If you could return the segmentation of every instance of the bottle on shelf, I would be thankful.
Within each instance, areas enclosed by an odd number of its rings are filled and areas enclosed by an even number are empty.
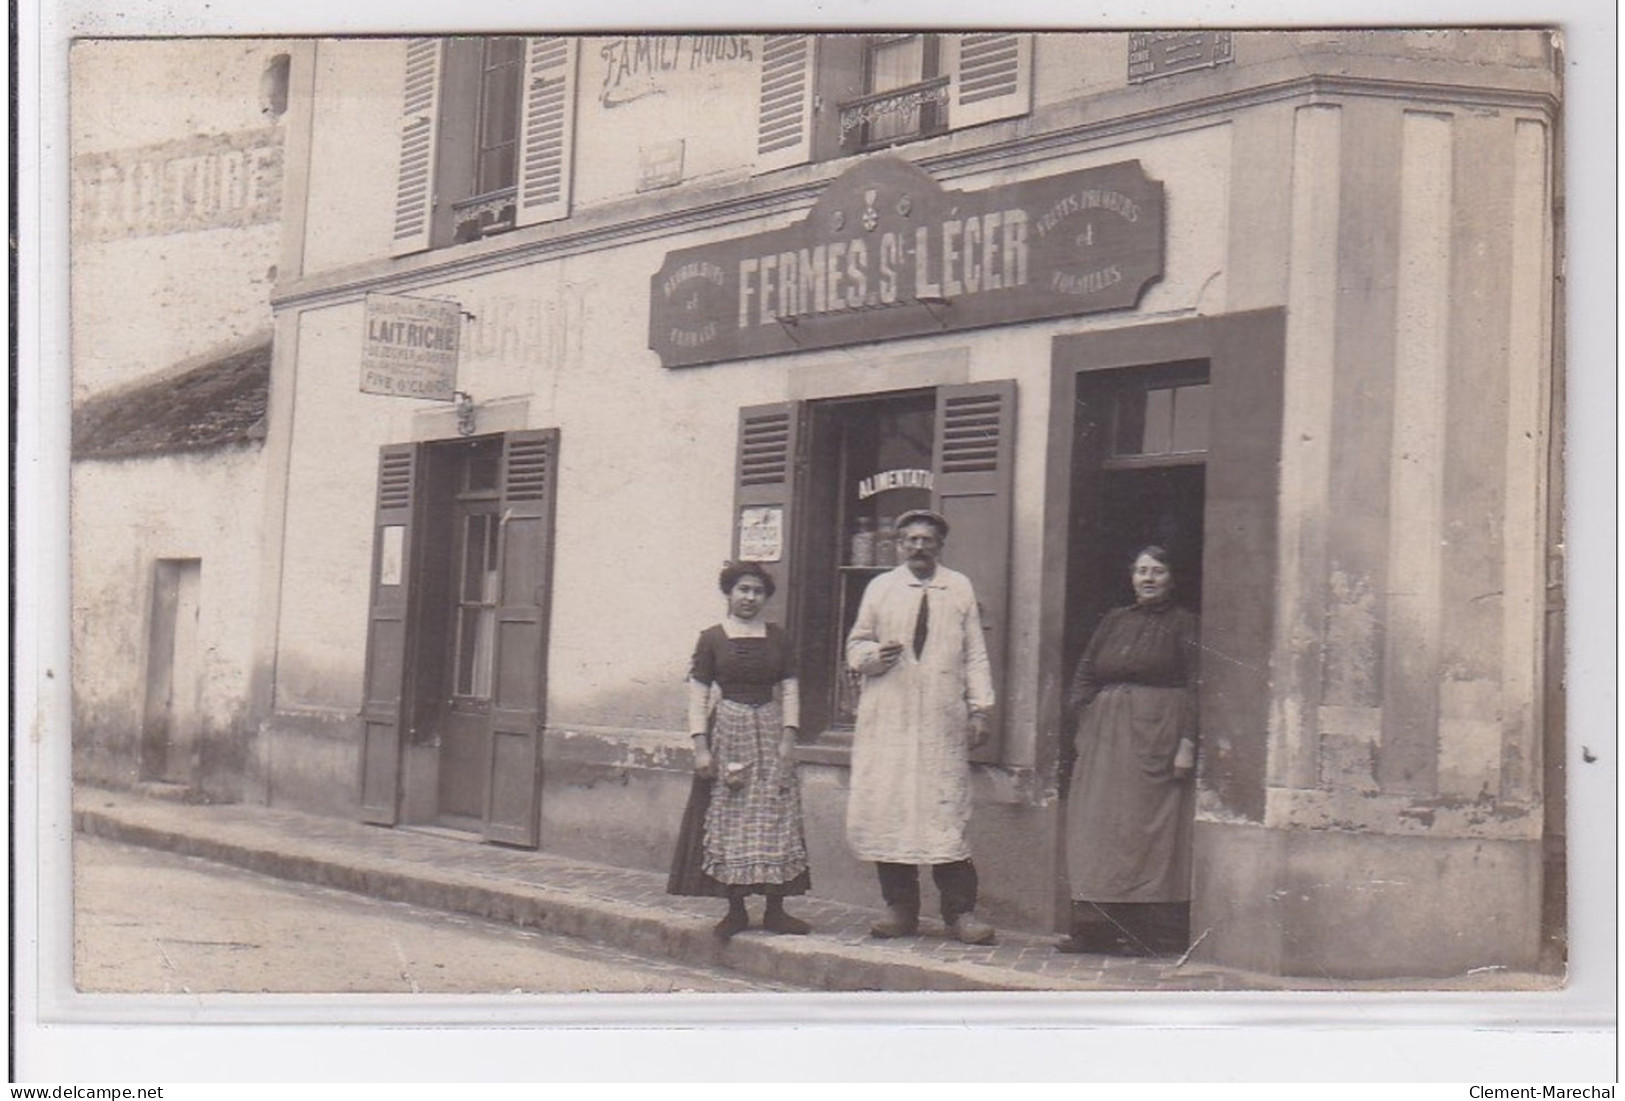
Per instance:
[[[848,565],[866,567],[875,565],[875,551],[876,537],[874,521],[868,517],[859,517],[856,522],[856,529],[851,538]]]
[[[890,568],[897,564],[896,547],[896,536],[893,516],[881,516],[874,542],[873,564],[879,567]]]

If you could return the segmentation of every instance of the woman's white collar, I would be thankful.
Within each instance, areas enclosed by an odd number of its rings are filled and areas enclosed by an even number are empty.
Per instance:
[[[726,636],[730,638],[749,637],[766,637],[766,623],[759,618],[752,620],[741,620],[730,614],[724,617],[721,625]]]

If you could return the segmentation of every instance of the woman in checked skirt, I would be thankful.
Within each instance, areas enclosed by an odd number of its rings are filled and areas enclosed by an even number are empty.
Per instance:
[[[672,894],[725,896],[729,909],[713,930],[723,941],[750,926],[745,900],[753,892],[767,896],[762,927],[774,933],[805,935],[811,927],[784,910],[784,897],[807,892],[810,882],[794,756],[799,717],[799,698],[792,651],[783,628],[760,618],[761,609],[776,588],[771,575],[758,563],[726,565],[718,581],[729,606],[724,620],[699,634],[689,673],[689,728],[693,737],[695,782],[679,839],[667,891]],[[721,694],[713,713],[707,714],[714,687]]]

